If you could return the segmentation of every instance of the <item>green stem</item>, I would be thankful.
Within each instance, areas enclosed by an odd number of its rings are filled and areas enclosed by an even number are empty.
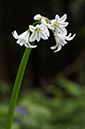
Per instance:
[[[31,50],[31,48],[26,48],[26,49],[23,56],[18,70],[15,82],[14,84],[14,88],[13,89],[11,98],[8,112],[7,122],[6,129],[11,129],[12,124],[13,120],[14,112],[17,100],[19,92],[23,77],[27,63]]]

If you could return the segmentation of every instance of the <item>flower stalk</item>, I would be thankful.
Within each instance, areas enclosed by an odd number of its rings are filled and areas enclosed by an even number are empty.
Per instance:
[[[11,98],[8,112],[7,122],[6,129],[11,129],[12,124],[13,120],[14,112],[17,100],[19,93],[20,88],[24,74],[26,68],[27,62],[28,60],[32,49],[30,48],[26,48],[25,52],[24,53],[19,67],[15,81],[13,89]]]

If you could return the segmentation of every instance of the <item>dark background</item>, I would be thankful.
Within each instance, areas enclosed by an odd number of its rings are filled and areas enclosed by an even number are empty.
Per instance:
[[[53,19],[57,13],[61,18],[62,15],[66,13],[68,17],[67,21],[69,22],[69,26],[67,27],[68,33],[70,32],[74,34],[76,32],[76,36],[74,40],[70,42],[59,52],[54,54],[49,48],[51,46],[55,44],[55,41],[53,36],[52,33],[48,41],[44,41],[42,40],[38,43],[38,47],[32,51],[31,56],[28,67],[26,74],[28,74],[27,77],[30,73],[29,70],[31,70],[31,74],[34,84],[37,80],[37,84],[40,78],[43,79],[50,79],[52,78],[67,67],[69,65],[75,61],[80,55],[84,49],[84,34],[85,30],[84,17],[84,9],[85,5],[83,0],[79,1],[79,0],[72,1],[68,0],[58,0],[40,1],[36,0],[36,2],[32,0],[31,1],[27,0],[21,0],[9,1],[1,0],[0,3],[0,31],[0,72],[1,70],[0,75],[1,80],[14,82],[13,81],[17,71],[18,66],[25,48],[21,47],[16,44],[16,40],[12,37],[11,31],[17,30],[18,34],[20,34],[29,28],[27,27],[34,22],[33,17],[38,13],[51,19]],[[83,73],[82,69],[84,69],[84,59],[82,59],[81,58],[83,67],[75,69],[70,75],[64,71],[63,75],[64,74],[68,74],[67,76],[70,78],[79,82],[79,76]],[[79,63],[75,65],[79,65],[80,59],[77,63]],[[74,66],[72,67],[76,67],[78,66]]]

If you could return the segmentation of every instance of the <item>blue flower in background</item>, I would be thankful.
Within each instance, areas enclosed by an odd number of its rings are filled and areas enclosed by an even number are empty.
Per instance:
[[[24,116],[28,115],[28,112],[26,108],[20,106],[16,106],[15,109],[15,113],[19,113]],[[20,117],[16,117],[15,116],[14,121],[20,124],[22,123],[22,121]]]
[[[15,113],[19,113],[23,115],[29,114],[28,113],[28,112],[26,108],[20,106],[16,106],[15,109]]]

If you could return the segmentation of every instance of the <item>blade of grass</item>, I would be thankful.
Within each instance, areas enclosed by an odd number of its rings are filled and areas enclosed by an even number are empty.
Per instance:
[[[31,48],[26,48],[26,49],[24,53],[19,67],[15,81],[13,89],[11,98],[8,112],[7,121],[6,125],[6,129],[11,129],[12,124],[13,120],[14,112],[17,100],[19,92],[23,77],[27,63],[27,61],[28,61],[31,50]]]

